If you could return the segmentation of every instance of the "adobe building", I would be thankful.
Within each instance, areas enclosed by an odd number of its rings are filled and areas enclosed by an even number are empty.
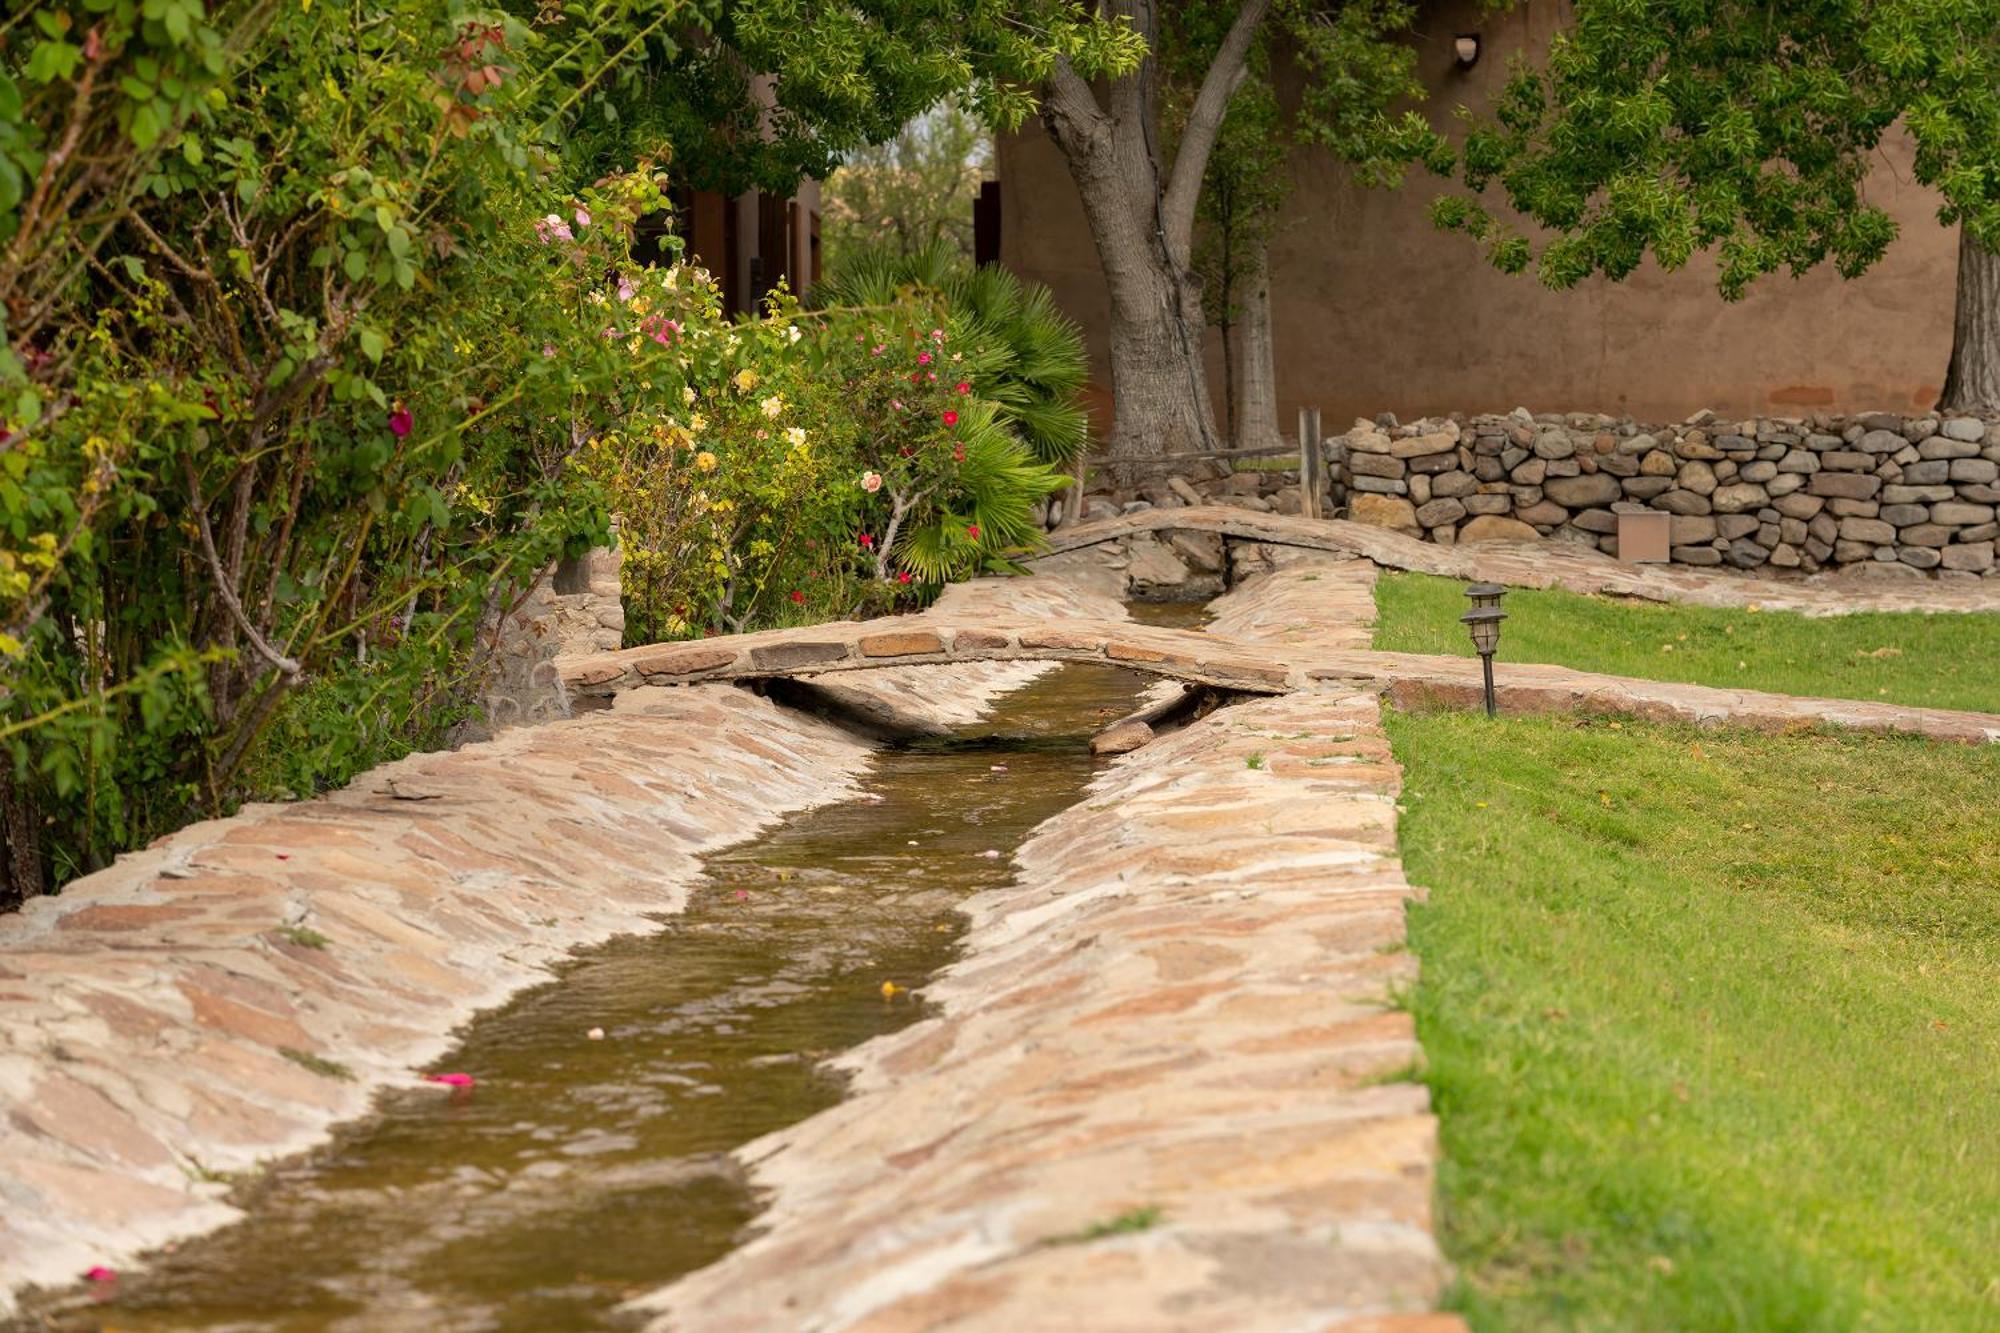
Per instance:
[[[820,185],[808,178],[788,197],[755,188],[733,196],[715,190],[675,189],[671,226],[686,239],[686,258],[714,274],[728,315],[754,313],[763,296],[781,284],[803,300],[822,277]]]
[[[1491,269],[1477,243],[1433,228],[1427,205],[1450,185],[1418,171],[1397,191],[1365,190],[1323,151],[1298,150],[1290,163],[1293,188],[1272,253],[1274,352],[1283,432],[1301,404],[1321,406],[1329,429],[1387,410],[1405,418],[1448,411],[1598,411],[1650,421],[1677,420],[1705,407],[1733,416],[1930,408],[1941,390],[1951,344],[1957,232],[1937,224],[1935,195],[1913,183],[1906,143],[1886,146],[1868,185],[1868,196],[1899,220],[1902,235],[1867,276],[1844,282],[1826,265],[1797,280],[1782,272],[1765,277],[1739,303],[1725,303],[1715,291],[1715,264],[1705,256],[1670,275],[1649,264],[1619,284],[1596,278],[1564,293]],[[1107,296],[1084,214],[1064,161],[1038,122],[998,141],[999,258],[1022,277],[1046,284],[1087,335],[1100,392],[1108,391]],[[1573,12],[1567,0],[1527,0],[1495,13],[1478,0],[1425,4],[1413,37],[1433,125],[1457,138],[1456,107],[1487,108],[1518,57],[1538,62]],[[1222,410],[1219,339],[1210,331],[1209,361],[1217,412]],[[1462,68],[1454,46],[1461,34],[1478,37],[1478,58]]]

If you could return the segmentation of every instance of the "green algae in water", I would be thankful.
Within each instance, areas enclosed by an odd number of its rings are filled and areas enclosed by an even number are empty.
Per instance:
[[[821,1059],[920,1017],[922,1001],[882,987],[916,988],[952,957],[964,897],[1011,880],[1010,853],[1035,826],[1076,801],[1095,770],[1087,737],[1134,706],[1144,680],[1122,669],[1069,665],[1004,698],[992,717],[948,739],[879,755],[861,799],[811,812],[710,861],[686,912],[667,919],[660,934],[612,941],[565,966],[560,978],[467,1025],[461,1046],[437,1067],[474,1074],[474,1089],[388,1095],[373,1116],[309,1158],[277,1168],[243,1198],[249,1220],[156,1257],[151,1268],[23,1318],[19,1328],[281,1330],[286,1333],[482,1330],[527,1333],[630,1327],[617,1305],[724,1255],[754,1223],[758,1204],[728,1155],[731,1149],[837,1102],[842,1090]]]

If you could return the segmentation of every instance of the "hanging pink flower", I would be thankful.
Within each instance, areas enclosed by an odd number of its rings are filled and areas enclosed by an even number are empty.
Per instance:
[[[576,224],[579,228],[588,227],[591,223],[591,215],[584,206],[578,205],[574,210],[573,214]]]
[[[883,480],[879,473],[871,471],[864,474],[860,482],[861,487],[864,491],[872,494],[878,492],[882,488]]]
[[[944,330],[940,328],[936,328],[931,331],[930,335],[932,342],[941,344],[945,340],[946,335]]]
[[[955,392],[961,395],[969,394],[971,389],[969,382],[961,381],[955,385]]]
[[[393,407],[388,417],[388,426],[393,435],[399,438],[408,437],[413,427],[413,416],[407,408],[398,402]]]
[[[425,1076],[425,1081],[436,1084],[457,1088],[468,1088],[474,1086],[475,1080],[473,1076],[467,1073],[455,1072],[453,1073],[431,1074]]]
[[[88,1269],[84,1275],[84,1279],[89,1282],[100,1283],[114,1281],[117,1276],[116,1271],[103,1265],[97,1265]]]
[[[617,289],[618,299],[622,302],[629,302],[636,293],[636,288],[629,278],[621,274],[618,280]]]
[[[921,352],[917,358],[919,365],[929,365],[933,359],[929,352]]]
[[[943,424],[948,427],[954,427],[958,424],[959,418],[959,414],[954,410],[948,409],[943,412],[942,417]]]

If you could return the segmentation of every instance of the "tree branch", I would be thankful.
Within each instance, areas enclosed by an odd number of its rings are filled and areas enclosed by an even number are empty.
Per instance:
[[[1250,50],[1259,28],[1271,7],[1272,0],[1245,0],[1209,67],[1190,111],[1177,151],[1166,191],[1164,224],[1169,242],[1184,256],[1189,248],[1198,198],[1208,161],[1230,101],[1245,75]]]
[[[1108,123],[1108,118],[1087,82],[1076,73],[1066,57],[1058,57],[1046,85],[1043,101],[1043,118],[1052,134],[1066,151],[1079,151],[1087,142],[1100,137]]]
[[[216,583],[218,593],[239,628],[260,656],[286,678],[295,678],[303,674],[299,662],[277,652],[250,621],[226,575],[216,549],[199,485],[191,460],[183,456],[183,467],[188,485],[190,501],[196,521],[203,551]]]

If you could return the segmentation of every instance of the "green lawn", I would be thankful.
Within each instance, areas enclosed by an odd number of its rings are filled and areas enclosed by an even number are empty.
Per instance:
[[[1498,662],[1540,662],[1637,677],[2000,713],[2000,615],[1872,613],[1817,619],[1786,613],[1671,606],[1517,588],[1509,593]],[[1470,640],[1456,618],[1469,608],[1459,581],[1414,574],[1387,574],[1378,582],[1376,647],[1389,650],[1470,655]]]
[[[1388,727],[1407,776],[1401,839],[1410,880],[1432,890],[1410,921],[1424,976],[1412,999],[1443,1130],[1440,1228],[1461,1279],[1454,1301],[1480,1329],[2000,1330],[2000,751],[1858,735],[1768,735],[1573,718],[1489,720],[1469,713],[1392,714]]]

